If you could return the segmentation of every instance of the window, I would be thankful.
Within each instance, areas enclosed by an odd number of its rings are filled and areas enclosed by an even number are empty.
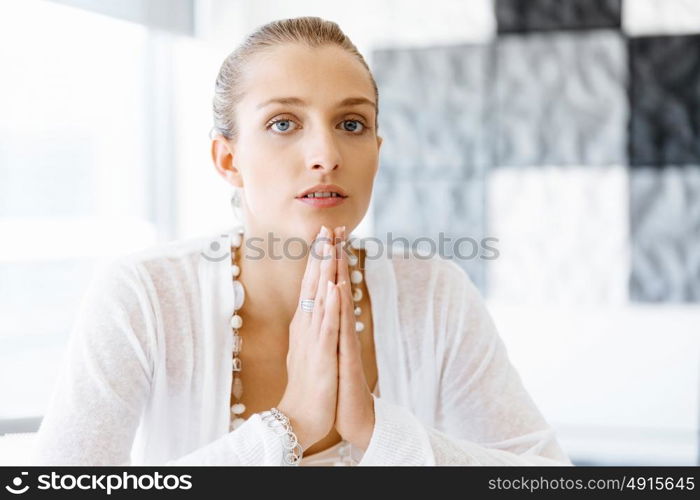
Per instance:
[[[53,2],[32,0],[0,3],[0,67],[4,68],[0,85],[0,319],[0,433],[28,429],[20,421],[43,416],[78,305],[99,260],[149,246],[172,236],[173,223],[170,196],[173,181],[159,156],[170,145],[162,143],[171,133],[157,106],[168,106],[169,88],[154,88],[154,68],[158,68],[158,85],[169,80],[162,75],[169,37],[144,25]],[[154,92],[165,98],[153,99]]]

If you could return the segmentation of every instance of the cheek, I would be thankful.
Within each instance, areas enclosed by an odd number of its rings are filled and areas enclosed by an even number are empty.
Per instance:
[[[278,174],[274,175],[260,171],[250,182],[247,187],[251,194],[249,197],[253,203],[258,206],[263,206],[272,207],[277,205],[281,206],[293,198],[292,192],[294,184],[288,179]]]
[[[356,173],[357,182],[368,187],[372,185],[378,171],[378,155],[374,151],[367,154],[362,160],[361,167],[357,169],[357,175]]]
[[[248,164],[247,187],[250,192],[249,199],[249,204],[257,209],[263,209],[275,211],[277,206],[282,210],[288,209],[288,205],[293,201],[295,188],[299,188],[297,181],[290,176],[292,171],[289,165],[281,161],[276,156],[272,157],[268,154],[258,154],[254,161]]]
[[[265,189],[272,191],[278,188],[281,180],[280,176],[285,174],[285,155],[273,147],[263,141],[249,141],[240,150],[238,160],[248,183],[258,186],[263,185]]]

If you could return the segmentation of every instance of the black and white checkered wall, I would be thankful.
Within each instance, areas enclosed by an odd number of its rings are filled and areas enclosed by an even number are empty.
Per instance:
[[[380,92],[379,132],[384,138],[373,202],[375,236],[385,239],[387,233],[413,241],[420,237],[468,238],[458,247],[462,260],[454,254],[454,244],[444,246],[446,258],[454,257],[488,298],[519,303],[618,304],[633,302],[700,302],[700,0],[494,0],[496,32],[488,42],[453,45],[383,47],[372,52],[371,64]],[[498,249],[498,257],[484,247],[484,238],[498,238],[485,245]]]

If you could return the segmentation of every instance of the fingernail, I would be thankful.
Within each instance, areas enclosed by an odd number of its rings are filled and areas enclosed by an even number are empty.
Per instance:
[[[325,225],[322,225],[321,231],[321,235],[325,237],[328,237],[329,235],[329,231],[326,227]]]

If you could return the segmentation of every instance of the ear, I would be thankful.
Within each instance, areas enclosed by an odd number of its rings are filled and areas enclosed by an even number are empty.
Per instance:
[[[377,136],[378,156],[379,158],[379,153],[381,149],[381,146],[383,142],[383,138],[379,136]],[[380,163],[378,159],[375,172],[375,176],[380,166]]]
[[[232,143],[222,135],[217,135],[212,139],[211,150],[211,154],[214,165],[218,173],[230,184],[237,187],[243,187],[243,182],[241,172],[234,165],[234,147]]]

